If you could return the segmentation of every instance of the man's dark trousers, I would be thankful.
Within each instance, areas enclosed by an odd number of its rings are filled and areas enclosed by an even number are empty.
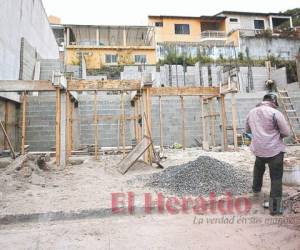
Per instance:
[[[256,156],[256,162],[255,160],[253,179],[253,184],[252,188],[254,192],[260,192],[262,187],[263,180],[263,176],[265,171],[265,166],[266,162],[269,166],[269,168],[271,183],[271,187],[269,204],[269,208],[271,213],[278,213],[282,212],[281,199],[282,201],[282,185],[283,167],[283,163],[284,153],[282,152],[274,156],[266,158],[264,157],[260,157]]]

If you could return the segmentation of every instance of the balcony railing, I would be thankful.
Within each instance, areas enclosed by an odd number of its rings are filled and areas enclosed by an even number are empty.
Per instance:
[[[209,31],[205,31],[201,32],[201,39],[225,39],[226,37],[226,32],[222,31],[213,31],[207,30]]]

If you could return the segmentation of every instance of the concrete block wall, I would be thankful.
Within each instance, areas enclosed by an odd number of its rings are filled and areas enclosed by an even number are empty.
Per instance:
[[[161,66],[159,72],[156,72],[154,67],[150,68],[146,65],[145,71],[151,72],[154,79],[154,86],[172,86],[176,87],[178,85],[179,87],[186,86],[200,86],[200,71],[202,75],[203,86],[214,86],[218,87],[220,80],[225,81],[226,77],[226,73],[222,73],[222,66],[214,65],[210,65],[210,77],[209,74],[208,65],[200,65],[197,62],[195,66],[188,66],[184,75],[183,66],[179,65],[167,65]],[[268,74],[265,67],[252,67],[253,87],[255,88],[250,92],[257,92],[266,90],[265,82],[268,78]],[[121,74],[121,79],[132,80],[140,79],[141,73],[138,68],[138,66],[126,66]],[[246,93],[246,88],[248,85],[248,67],[240,67],[239,79],[240,85],[240,93]],[[285,68],[283,68],[272,71],[271,78],[279,84],[286,84],[286,72]]]
[[[28,101],[28,106],[26,114],[27,115],[26,124],[27,122],[26,135],[26,144],[30,145],[30,151],[50,151],[55,145],[55,96],[51,95],[48,96],[44,95],[42,96],[29,96]]]
[[[95,132],[93,122],[94,107],[93,106],[94,100],[94,96],[90,94],[86,94],[84,95],[79,95],[79,100],[80,142],[83,145],[90,144],[94,144],[94,136]],[[99,138],[98,145],[103,146],[118,146],[118,120],[110,121],[105,121],[100,119],[98,124],[98,128]],[[120,95],[108,95],[105,93],[98,93],[97,98],[97,115],[121,115],[120,100]],[[133,137],[132,129],[134,125],[132,121],[126,121],[125,131],[126,145],[131,145]],[[131,108],[130,99],[130,95],[125,95],[125,115],[128,116],[133,115],[133,108]],[[122,145],[121,135],[119,135],[120,145]]]
[[[31,150],[46,151],[50,150],[55,144],[55,96],[38,96],[29,98],[30,101],[27,113],[27,139],[26,144],[29,144]],[[78,107],[74,113],[74,120],[79,122],[74,122],[74,142],[75,146],[90,144],[94,144],[93,108],[94,96],[90,94],[80,94]],[[180,102],[180,97],[162,97],[162,104],[163,128],[163,137],[164,145],[168,146],[177,143],[182,143],[182,126]],[[189,147],[196,145],[194,138],[202,142],[202,127],[200,97],[184,97],[186,146]],[[236,94],[238,126],[239,133],[243,132],[247,115],[251,109],[259,103],[266,92],[264,91],[250,93],[240,93]],[[121,136],[119,138],[121,143],[118,143],[118,121],[105,121],[100,119],[98,127],[99,137],[99,146],[115,146],[122,145]],[[97,97],[97,113],[100,115],[120,115],[121,111],[120,106],[120,95],[109,95],[106,93],[99,93]],[[159,103],[158,98],[153,97],[152,102],[152,134],[155,144],[159,145],[160,141],[159,130]],[[286,85],[289,91],[296,109],[300,114],[300,90],[297,83]],[[133,121],[127,121],[125,130],[126,132],[126,145],[131,145],[134,136]],[[225,99],[227,115],[227,126],[232,126],[231,96],[228,94]],[[216,117],[215,124],[216,141],[219,146],[221,142],[220,123],[220,117]],[[130,97],[126,94],[125,103],[126,116],[133,115],[133,109],[130,104]],[[233,130],[228,130],[229,143],[233,144]],[[215,100],[215,110],[219,113],[219,104]]]
[[[64,72],[63,66],[63,62],[61,60],[57,59],[43,59],[41,60],[40,69],[40,80],[51,80],[53,71],[54,72]]]

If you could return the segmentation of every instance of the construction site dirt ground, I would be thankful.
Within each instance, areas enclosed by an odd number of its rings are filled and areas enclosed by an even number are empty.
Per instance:
[[[31,176],[13,173],[5,168],[1,170],[0,189],[1,187],[0,217],[2,222],[0,226],[0,249],[80,249],[84,248],[107,249],[137,249],[248,249],[299,249],[300,243],[300,215],[286,210],[283,216],[270,216],[267,210],[263,209],[261,205],[264,198],[268,196],[270,182],[267,172],[264,178],[263,194],[259,197],[253,197],[250,191],[241,195],[251,200],[251,213],[246,215],[196,214],[191,211],[187,213],[171,214],[167,212],[160,214],[154,210],[150,215],[142,211],[145,192],[152,194],[154,200],[158,190],[144,185],[145,176],[164,171],[146,165],[140,162],[134,166],[124,175],[116,171],[115,165],[122,159],[122,155],[101,155],[97,161],[91,156],[84,156],[72,157],[73,164],[62,170],[57,170],[52,160],[48,163],[49,171],[32,172]],[[252,174],[254,158],[247,146],[236,152],[209,152],[203,151],[198,148],[191,148],[184,150],[166,149],[164,153],[167,159],[162,162],[165,168],[186,163],[194,160],[201,156],[209,156],[230,164],[236,169],[240,169]],[[112,214],[112,193],[125,193],[133,192],[135,199],[135,206],[139,209],[131,214]],[[293,146],[288,148],[287,157],[300,162],[299,156],[300,147]],[[284,186],[284,198],[299,192],[299,188]],[[159,190],[165,197],[172,196],[166,190]],[[83,160],[82,164],[76,166],[76,160]]]

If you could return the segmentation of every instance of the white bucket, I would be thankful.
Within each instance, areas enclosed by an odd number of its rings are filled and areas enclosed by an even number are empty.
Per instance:
[[[286,166],[284,167],[283,176],[283,183],[284,185],[295,186],[299,186],[300,184],[300,166]]]

